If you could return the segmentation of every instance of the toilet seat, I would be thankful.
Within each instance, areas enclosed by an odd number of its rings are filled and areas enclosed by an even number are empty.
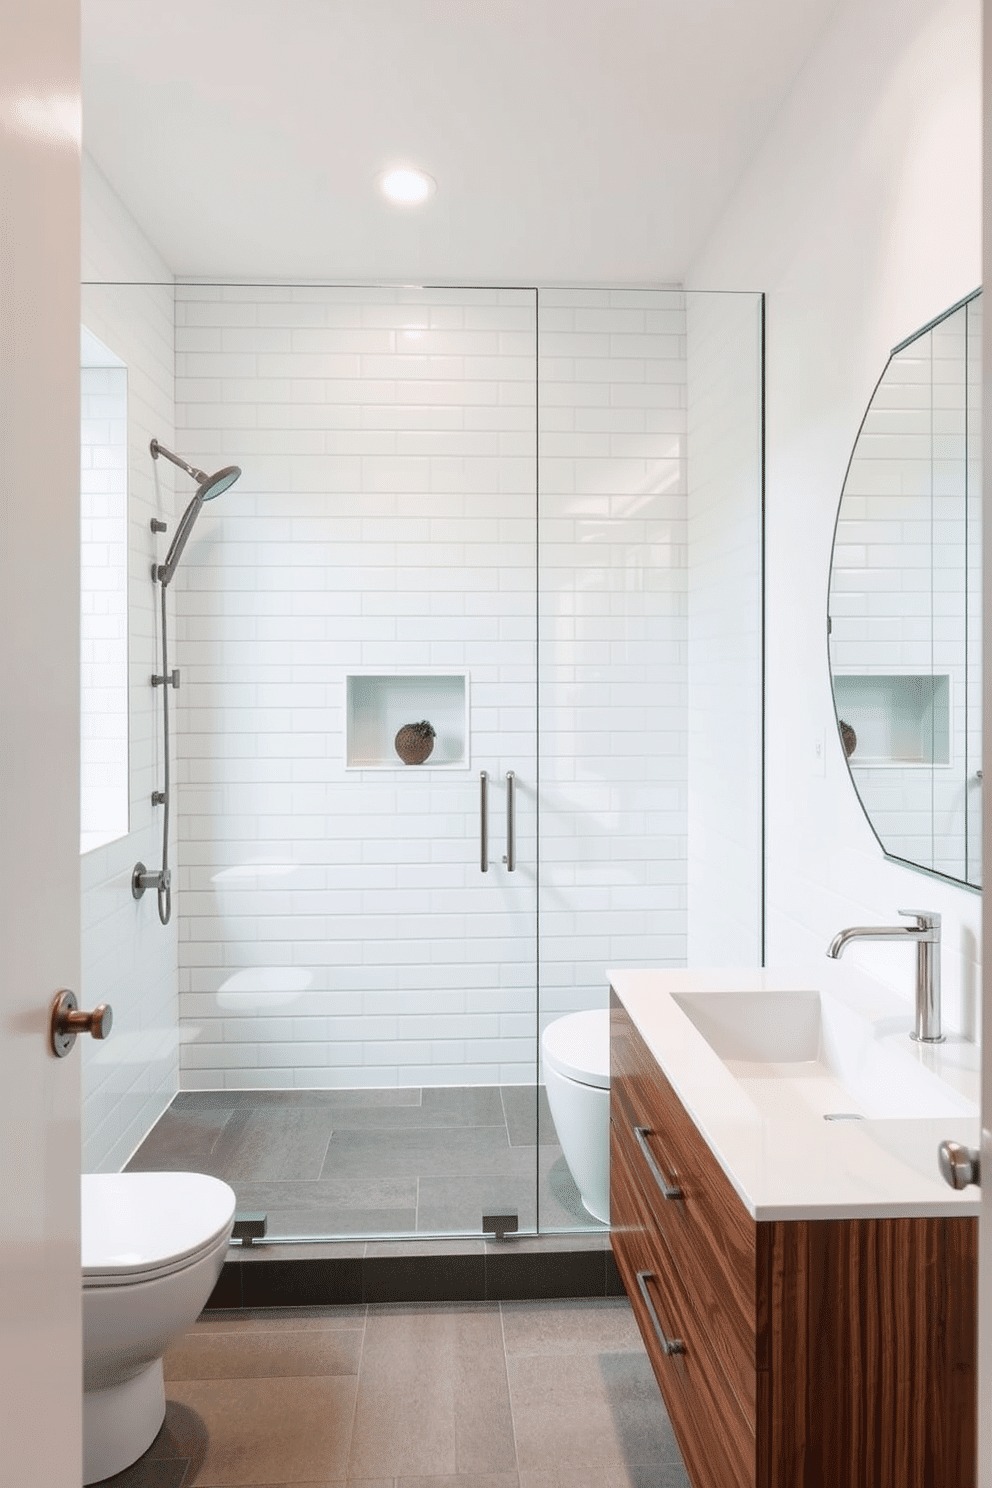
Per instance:
[[[599,1009],[567,1015],[557,1019],[545,1028],[542,1038],[542,1048],[546,1065],[566,1078],[582,1084],[602,1089],[610,1089],[610,1060],[609,1009]]]
[[[159,1279],[191,1266],[225,1241],[235,1213],[236,1196],[229,1185],[209,1175],[174,1172],[81,1175],[81,1230],[83,1287],[87,1288],[128,1285]]]

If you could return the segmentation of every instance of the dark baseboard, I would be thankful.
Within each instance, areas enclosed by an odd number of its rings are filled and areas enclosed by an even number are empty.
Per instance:
[[[384,1242],[352,1245],[252,1246],[243,1256],[235,1246],[206,1307],[215,1310],[417,1302],[488,1301],[620,1296],[624,1294],[607,1236],[597,1235],[539,1237],[505,1242]]]

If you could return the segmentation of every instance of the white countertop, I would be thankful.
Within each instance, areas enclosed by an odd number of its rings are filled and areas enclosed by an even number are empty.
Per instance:
[[[951,1190],[939,1173],[936,1148],[946,1138],[974,1147],[979,1145],[979,1049],[953,1032],[942,1045],[923,1046],[909,1039],[907,1010],[879,987],[874,997],[852,979],[846,993],[833,965],[824,977],[829,993],[805,976],[747,970],[620,970],[608,973],[611,985],[751,1215],[757,1220],[978,1215],[979,1189]],[[680,993],[817,992],[846,1018],[858,1018],[866,1048],[898,1073],[904,1059],[907,1076],[948,1097],[948,1110],[975,1114],[831,1120],[785,1099],[777,1117],[774,1095],[788,1096],[788,1080],[778,1093],[766,1080],[761,1086],[740,1077],[752,1072],[740,1065],[728,1067],[673,998]]]

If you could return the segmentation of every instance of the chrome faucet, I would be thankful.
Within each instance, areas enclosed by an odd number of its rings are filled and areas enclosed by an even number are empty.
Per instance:
[[[913,941],[917,944],[915,1026],[910,1035],[916,1041],[936,1044],[945,1040],[941,1028],[940,963],[940,937],[941,915],[932,912],[898,911],[903,915],[915,919],[915,926],[875,926],[853,927],[840,931],[829,944],[827,955],[838,959],[849,942],[860,939],[896,938]]]

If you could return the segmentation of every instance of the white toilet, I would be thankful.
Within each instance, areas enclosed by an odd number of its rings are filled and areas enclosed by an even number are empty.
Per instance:
[[[605,1009],[568,1014],[547,1025],[542,1036],[543,1069],[549,1103],[563,1154],[587,1211],[598,1220],[609,1224],[609,1130],[610,1062],[609,1011]]]
[[[175,1171],[81,1175],[84,1484],[94,1483],[124,1470],[150,1446],[164,1421],[165,1403],[162,1357],[168,1345],[196,1320],[220,1276],[234,1222],[235,1194],[226,1183],[205,1175]]]

